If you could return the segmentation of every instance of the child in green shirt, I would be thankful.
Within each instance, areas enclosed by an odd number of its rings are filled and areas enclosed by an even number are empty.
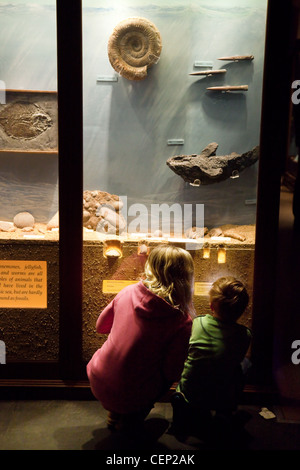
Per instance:
[[[192,331],[189,344],[188,356],[176,391],[171,400],[173,408],[173,421],[172,430],[176,435],[177,431],[184,434],[192,432],[193,428],[206,423],[211,419],[211,409],[224,415],[231,414],[236,409],[238,396],[243,388],[243,376],[241,364],[245,357],[251,341],[251,331],[246,327],[237,323],[249,303],[249,297],[245,286],[239,281],[232,277],[222,277],[215,281],[209,293],[211,314],[196,317],[193,321]]]

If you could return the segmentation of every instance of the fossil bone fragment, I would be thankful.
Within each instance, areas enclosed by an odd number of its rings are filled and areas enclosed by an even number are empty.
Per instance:
[[[252,55],[237,55],[233,56],[228,56],[219,58],[218,60],[236,61],[243,60],[253,60],[254,58],[254,56]]]
[[[227,230],[222,234],[226,237],[229,237],[235,239],[236,239],[243,242],[244,240],[245,242],[246,238],[245,236],[235,232],[236,231],[231,230]]]
[[[251,150],[242,154],[238,154],[234,152],[228,155],[222,156],[216,156],[216,151],[218,147],[218,143],[211,143],[204,149],[202,151],[200,155],[195,154],[189,155],[181,155],[170,157],[166,162],[166,163],[172,171],[183,178],[185,182],[193,183],[196,179],[200,180],[201,185],[211,184],[225,180],[231,176],[233,171],[238,171],[240,174],[245,168],[254,164],[259,159],[259,147],[257,146]]]
[[[223,236],[223,234],[222,229],[218,228],[215,228],[211,229],[208,233],[208,235],[211,237],[219,237]]]
[[[107,206],[103,205],[98,207],[96,214],[99,218],[99,222],[96,228],[96,231],[101,233],[116,234],[120,234],[124,232],[126,225],[125,218],[112,207]]]
[[[206,235],[208,231],[207,227],[199,227],[193,226],[186,231],[185,235],[186,237],[191,239],[202,238]]]
[[[130,80],[143,80],[147,75],[147,69],[158,62],[162,49],[161,34],[153,23],[146,19],[138,18],[129,18],[122,21],[115,27],[108,41],[108,54],[109,60],[113,68],[122,76]]]
[[[227,70],[225,69],[217,69],[219,70],[214,70],[198,71],[190,73],[189,75],[197,76],[198,75],[205,75],[207,76],[217,74],[222,74],[227,72]]]
[[[241,85],[239,86],[222,86],[208,87],[207,90],[216,91],[248,91],[248,85]]]

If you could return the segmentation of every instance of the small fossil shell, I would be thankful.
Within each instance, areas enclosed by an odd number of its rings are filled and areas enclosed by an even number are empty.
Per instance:
[[[155,25],[146,18],[129,18],[122,21],[115,27],[109,39],[108,46],[108,54],[109,60],[113,68],[122,76],[130,80],[143,80],[147,75],[147,68],[158,62],[162,47],[161,36]]]

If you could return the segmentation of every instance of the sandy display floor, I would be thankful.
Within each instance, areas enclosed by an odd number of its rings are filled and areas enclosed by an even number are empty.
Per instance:
[[[142,240],[159,243],[168,241],[181,242],[196,241],[208,243],[213,245],[217,245],[221,243],[227,245],[250,246],[255,244],[255,225],[231,225],[227,224],[214,229],[215,233],[208,232],[203,238],[194,239],[164,236],[154,237],[148,234],[123,234],[122,236],[106,235],[89,229],[83,228],[83,241],[98,241],[102,242],[108,239],[119,239],[123,242],[136,242]],[[59,228],[48,230],[46,224],[39,223],[35,223],[34,227],[30,228],[20,229],[15,227],[9,231],[0,231],[0,240],[34,240],[59,241]]]

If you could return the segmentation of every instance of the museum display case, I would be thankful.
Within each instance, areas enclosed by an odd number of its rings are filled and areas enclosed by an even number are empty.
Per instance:
[[[42,0],[38,2],[0,2],[1,38],[5,46],[0,62],[0,150],[1,172],[0,257],[0,339],[7,349],[1,377],[60,378],[60,367],[63,362],[63,377],[84,379],[84,365],[106,338],[95,333],[95,324],[99,313],[121,288],[140,279],[149,251],[158,244],[175,244],[191,251],[195,264],[195,305],[198,314],[208,313],[207,294],[213,281],[224,275],[233,275],[246,283],[250,296],[250,303],[240,322],[252,326],[252,302],[255,258],[262,99],[268,0],[188,1],[86,0],[74,3],[67,23],[68,12],[59,1]]]
[[[178,244],[192,253],[195,264],[195,306],[199,314],[208,312],[207,294],[212,282],[221,275],[233,275],[245,282],[252,297],[255,241],[256,200],[267,2],[201,2],[121,2],[112,3],[84,1],[83,6],[83,52],[84,192],[83,223],[84,227],[83,300],[83,354],[87,360],[99,345],[99,338],[95,333],[95,322],[102,309],[122,287],[141,278],[148,250],[160,243]],[[250,327],[252,302],[241,321]]]
[[[2,359],[3,366],[1,372],[5,376],[9,371],[10,364],[55,363],[59,357],[59,282],[58,269],[59,263],[58,230],[48,225],[58,208],[58,148],[57,103],[56,30],[55,2],[50,1],[45,5],[32,5],[28,2],[0,3],[1,32],[3,47],[1,55],[0,144],[1,186],[0,271],[1,340],[5,345],[5,355]]]

